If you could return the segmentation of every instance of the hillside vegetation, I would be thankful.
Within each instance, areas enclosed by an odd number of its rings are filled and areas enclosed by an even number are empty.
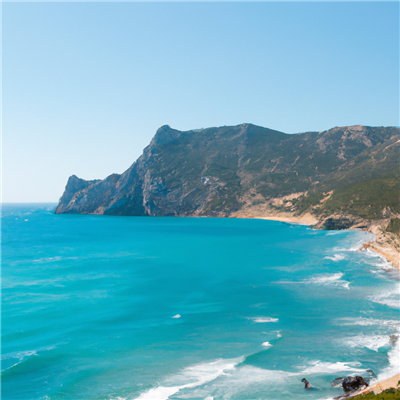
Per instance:
[[[387,389],[378,394],[369,393],[364,395],[360,395],[353,398],[359,400],[400,400],[400,391],[399,389],[391,388],[392,389]]]

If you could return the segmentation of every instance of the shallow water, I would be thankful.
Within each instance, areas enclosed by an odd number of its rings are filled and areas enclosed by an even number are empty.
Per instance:
[[[3,205],[2,213],[2,399],[9,399],[272,399],[325,399],[341,393],[341,388],[332,388],[328,382],[340,376],[363,372],[371,367],[380,378],[392,376],[399,368],[399,348],[391,348],[388,335],[399,331],[399,274],[373,252],[355,252],[370,235],[365,232],[339,232],[317,231],[301,226],[272,221],[216,218],[116,217],[53,214],[54,205],[31,205]],[[305,392],[301,381],[304,376],[317,390]]]

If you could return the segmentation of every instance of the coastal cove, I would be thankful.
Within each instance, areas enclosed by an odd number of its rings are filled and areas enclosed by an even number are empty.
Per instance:
[[[372,225],[372,229],[363,229],[363,231],[367,231],[373,235],[369,240],[362,244],[362,246],[357,250],[364,251],[368,250],[376,253],[383,258],[395,268],[400,269],[400,255],[397,247],[386,243],[383,245],[376,240],[376,236],[383,236],[380,232],[384,229],[381,227],[388,223],[386,220],[384,223]],[[302,225],[311,227],[319,222],[316,218],[309,214],[298,216],[288,215],[285,213],[278,213],[278,215],[264,216],[251,216],[244,214],[238,213],[233,217],[240,218],[251,218],[283,222]],[[350,228],[349,230],[356,230],[360,228]]]
[[[2,210],[3,232],[3,264],[2,399],[19,399],[61,398],[70,399],[223,399],[326,399],[339,395],[342,391],[329,385],[338,376],[363,373],[370,368],[377,374],[379,381],[393,376],[398,368],[399,344],[390,345],[389,334],[399,334],[399,272],[373,251],[356,251],[366,242],[374,239],[369,232],[314,230],[302,225],[257,219],[223,218],[126,217],[87,215],[53,215],[54,205],[4,205]],[[306,378],[317,390],[310,392],[303,390],[302,378]]]

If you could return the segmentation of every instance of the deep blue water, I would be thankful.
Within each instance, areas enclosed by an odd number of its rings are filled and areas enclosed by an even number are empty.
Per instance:
[[[371,235],[365,232],[342,232],[315,231],[306,227],[278,222],[246,219],[125,217],[69,215],[53,215],[53,204],[2,205],[2,399],[243,399],[325,399],[341,393],[341,388],[332,388],[329,382],[339,376],[362,373],[371,367],[380,378],[392,376],[399,368],[398,347],[391,347],[388,335],[399,331],[399,274],[374,253],[354,251]],[[305,391],[301,382],[306,377],[318,390]]]

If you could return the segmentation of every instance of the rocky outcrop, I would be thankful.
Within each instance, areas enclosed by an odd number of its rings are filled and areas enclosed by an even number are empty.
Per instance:
[[[57,212],[61,213],[65,211],[67,205],[74,204],[75,202],[75,197],[76,193],[78,193],[99,182],[101,182],[100,180],[96,180],[88,181],[81,179],[74,175],[72,175],[68,180],[65,190],[59,202],[58,210]],[[74,212],[79,213],[80,210],[76,208]]]
[[[363,220],[364,219],[348,214],[333,214],[328,217],[321,220],[313,227],[317,229],[336,230],[341,230],[348,229],[353,227],[362,228],[366,228],[367,226]]]
[[[348,396],[353,397],[350,395],[357,393],[362,390],[368,387],[371,379],[376,377],[374,373],[370,368],[366,372],[366,376],[349,376],[345,378],[340,377],[331,382],[332,387],[342,387],[344,391]],[[349,398],[346,396],[335,397],[335,399]]]
[[[390,227],[391,223],[399,218],[400,215],[392,214],[390,218],[368,222],[367,230],[375,235],[375,240],[365,243],[360,249],[361,251],[369,249],[380,254],[388,260],[395,267],[400,269],[400,235],[396,232],[388,231],[388,227]]]

